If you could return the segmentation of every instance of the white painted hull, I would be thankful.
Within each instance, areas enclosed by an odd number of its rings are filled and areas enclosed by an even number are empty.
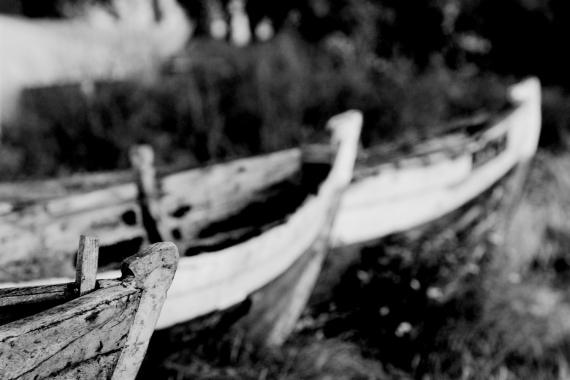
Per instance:
[[[513,98],[520,103],[514,111],[473,141],[466,143],[463,153],[453,158],[437,153],[418,158],[408,158],[396,164],[383,164],[374,169],[377,173],[353,182],[342,198],[339,213],[333,227],[334,244],[338,246],[363,242],[415,227],[438,218],[462,206],[489,188],[519,163],[530,159],[536,149],[540,127],[540,86],[537,80],[528,80],[512,89]],[[161,329],[236,305],[283,274],[313,246],[322,243],[322,231],[328,224],[340,193],[352,178],[357,136],[352,132],[360,127],[361,115],[350,112],[340,124],[353,125],[355,129],[346,128],[344,138],[336,137],[347,147],[345,153],[338,154],[333,169],[315,196],[311,196],[284,221],[259,235],[227,248],[204,254],[180,259],[179,268],[157,325]],[[101,190],[39,202],[36,206],[19,211],[6,201],[0,209],[0,264],[41,254],[51,257],[73,252],[78,234],[93,234],[101,236],[101,245],[114,244],[130,238],[146,237],[134,183],[128,183]],[[174,240],[183,254],[202,228],[210,222],[227,218],[252,200],[255,193],[280,181],[300,168],[301,150],[294,149],[260,157],[233,161],[203,170],[195,170],[167,176],[161,180],[160,218],[157,227],[165,240]],[[506,146],[497,156],[474,167],[473,157],[480,147],[506,136]],[[43,279],[18,286],[63,282],[63,279]],[[101,273],[102,278],[116,278],[118,271]]]
[[[360,113],[352,111],[335,117],[329,122],[333,130],[333,146],[338,148],[331,170],[315,195],[310,195],[299,208],[279,224],[257,236],[224,249],[189,257],[181,257],[176,275],[171,286],[156,327],[162,329],[213,312],[226,309],[243,301],[251,294],[267,285],[284,273],[305,253],[318,244],[323,258],[329,235],[323,240],[323,231],[330,229],[340,196],[349,183],[353,170],[362,119]],[[181,230],[180,239],[174,239],[182,253],[191,241],[189,237],[210,221],[229,216],[249,201],[252,194],[279,181],[298,170],[302,159],[300,150],[295,149],[253,159],[237,160],[227,164],[213,166],[206,170],[195,170],[168,176],[161,180],[163,195],[160,200],[161,216],[158,229],[166,234],[174,228]],[[17,236],[1,248],[2,262],[27,257],[36,249],[44,249],[53,255],[73,247],[66,241],[79,234],[111,234],[113,230],[130,228],[144,235],[140,212],[136,202],[136,190],[132,183],[96,192],[42,202],[40,206],[22,211],[12,210],[3,215],[0,225],[0,243],[11,236]],[[63,279],[44,279],[16,284],[22,286],[63,282]],[[309,270],[300,281],[307,284],[318,275],[318,270]],[[179,208],[188,206],[193,209],[181,218],[172,216]],[[132,211],[136,216],[134,224],[125,223],[125,211]],[[99,278],[113,278],[118,276],[118,271],[99,273]],[[107,209],[113,210],[102,221],[99,215]],[[308,298],[311,289],[304,289],[304,297]],[[117,195],[113,198],[105,197],[103,193]],[[13,230],[20,231],[19,235],[10,235]],[[319,262],[310,267],[321,268]],[[297,300],[294,304],[305,304]]]
[[[456,157],[450,157],[437,153],[418,158],[404,160],[398,163],[383,164],[375,174],[353,182],[343,196],[333,231],[333,246],[340,246],[361,243],[395,233],[404,231],[436,219],[462,206],[489,188],[520,162],[524,162],[532,157],[537,147],[541,123],[540,106],[541,108],[540,85],[537,79],[529,79],[511,88],[512,97],[520,104],[515,110],[486,131],[476,140],[466,144],[462,154]],[[506,135],[506,147],[499,155],[477,167],[473,167],[474,155],[485,143],[502,138]]]

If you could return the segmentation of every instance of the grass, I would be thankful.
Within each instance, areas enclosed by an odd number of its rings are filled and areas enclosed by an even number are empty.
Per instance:
[[[319,45],[309,45],[292,32],[280,34],[269,43],[238,48],[219,41],[195,39],[185,53],[164,68],[164,73],[153,79],[116,83],[95,83],[93,90],[75,84],[28,90],[23,97],[21,119],[3,127],[0,180],[55,177],[77,172],[121,169],[128,168],[128,146],[140,143],[150,143],[156,151],[159,164],[191,165],[289,148],[322,137],[326,119],[353,107],[362,110],[366,119],[361,139],[364,146],[387,144],[397,141],[414,141],[436,132],[448,120],[483,111],[492,112],[504,108],[506,101],[505,81],[471,68],[451,72],[436,56],[428,68],[421,71],[410,61],[403,58],[390,61],[356,50],[349,39],[336,34]]]

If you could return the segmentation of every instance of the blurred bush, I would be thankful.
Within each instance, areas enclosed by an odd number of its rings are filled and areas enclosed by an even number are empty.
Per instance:
[[[503,80],[470,67],[452,72],[437,55],[422,70],[408,58],[383,59],[364,49],[342,33],[335,33],[318,43],[308,43],[292,30],[277,35],[271,42],[240,48],[209,39],[195,39],[184,54],[173,59],[158,77],[119,83],[97,83],[93,86],[65,85],[29,90],[23,97],[23,112],[18,124],[5,128],[0,175],[1,180],[64,175],[70,172],[108,170],[128,167],[127,147],[139,143],[151,143],[157,152],[158,164],[192,165],[284,149],[323,137],[326,120],[334,114],[353,108],[362,110],[366,118],[361,142],[366,146],[416,140],[439,132],[448,120],[482,111],[493,112],[503,109],[507,101]]]

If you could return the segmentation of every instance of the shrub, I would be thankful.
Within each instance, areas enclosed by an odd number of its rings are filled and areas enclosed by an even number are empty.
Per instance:
[[[364,146],[416,140],[440,131],[446,120],[483,110],[496,111],[505,106],[506,98],[503,83],[495,77],[470,70],[452,72],[439,59],[434,59],[428,68],[420,70],[409,60],[402,58],[386,61],[358,47],[343,34],[335,34],[318,44],[305,43],[293,32],[279,33],[270,43],[238,48],[223,42],[201,39],[194,40],[184,55],[174,59],[162,74],[153,79],[115,83],[96,83],[94,89],[85,91],[80,85],[64,85],[28,91],[23,98],[24,115],[15,126],[6,129],[2,154],[5,164],[0,173],[2,180],[63,175],[71,172],[106,170],[128,167],[127,151],[130,145],[149,142],[156,149],[159,164],[192,165],[284,149],[321,138],[326,120],[334,114],[353,108],[363,111],[365,118],[362,139]]]

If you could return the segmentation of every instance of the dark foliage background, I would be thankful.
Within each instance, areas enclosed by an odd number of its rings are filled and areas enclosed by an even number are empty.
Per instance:
[[[4,180],[65,175],[71,172],[127,168],[127,147],[137,143],[151,143],[157,151],[160,164],[191,165],[292,147],[319,137],[327,118],[352,107],[364,111],[365,125],[361,141],[366,146],[416,140],[441,132],[448,120],[483,112],[496,112],[506,106],[505,85],[514,78],[502,78],[475,63],[457,41],[461,38],[453,24],[460,16],[448,10],[453,2],[439,1],[301,0],[270,10],[260,4],[256,9],[272,19],[284,16],[283,26],[270,41],[239,47],[201,35],[191,39],[186,51],[168,63],[159,77],[115,83],[95,83],[95,90],[84,91],[80,85],[55,86],[49,89],[31,89],[24,94],[22,118],[4,130],[0,178]],[[56,0],[34,8],[31,1],[21,1],[23,14],[64,17],[64,0]],[[182,2],[197,21],[208,20],[204,12],[213,2]],[[248,0],[250,11],[258,3]]]

